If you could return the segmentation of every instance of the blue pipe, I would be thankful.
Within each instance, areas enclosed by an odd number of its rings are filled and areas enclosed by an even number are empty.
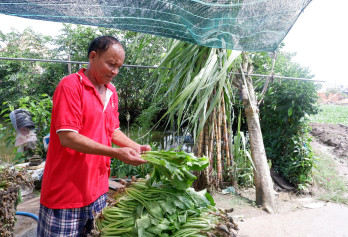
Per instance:
[[[16,212],[16,215],[21,215],[30,217],[36,220],[37,221],[38,221],[38,217],[35,215],[31,213],[25,212]]]

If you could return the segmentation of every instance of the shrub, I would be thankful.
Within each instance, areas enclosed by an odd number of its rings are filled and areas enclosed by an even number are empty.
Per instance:
[[[299,81],[282,81],[273,83],[265,95],[264,101],[260,108],[261,125],[268,159],[270,159],[274,168],[299,189],[303,189],[311,179],[312,168],[314,164],[312,151],[310,145],[308,118],[309,115],[318,113],[317,96],[316,90],[317,86],[313,82]]]

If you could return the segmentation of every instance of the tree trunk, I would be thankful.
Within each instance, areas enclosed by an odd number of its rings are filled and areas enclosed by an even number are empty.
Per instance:
[[[197,157],[202,157],[203,153],[203,151],[204,143],[203,145],[204,139],[204,130],[202,130],[199,136],[198,145],[197,153]]]
[[[210,152],[209,157],[209,174],[210,176],[213,172],[214,166],[214,140],[215,128],[216,112],[216,108],[214,108],[212,113],[211,118],[210,125],[211,123],[211,129],[209,139],[209,148]]]
[[[209,131],[211,127],[211,125],[208,121],[204,126],[204,154],[206,157],[210,157],[209,144]],[[203,188],[205,188],[209,187],[211,184],[209,172],[209,164],[206,169],[202,171],[204,175],[206,182],[206,187]]]
[[[259,118],[257,102],[255,95],[251,77],[246,75],[244,77],[244,72],[248,72],[249,75],[252,71],[252,64],[248,62],[248,55],[243,54],[242,78],[241,77],[242,87],[243,105],[244,105],[250,139],[251,153],[252,158],[256,169],[254,172],[256,192],[256,204],[261,206],[264,210],[270,213],[275,213],[275,200],[274,196],[273,183],[270,174],[270,170],[267,161],[263,140],[260,124]]]
[[[222,187],[222,167],[221,148],[221,129],[219,125],[220,125],[220,111],[218,106],[217,111],[217,119],[216,117],[214,128],[215,126],[215,132],[216,150],[216,161],[217,179],[217,187],[218,189]]]
[[[226,159],[226,164],[227,168],[225,171],[227,172],[228,171],[226,170],[231,168],[232,164],[230,157],[229,139],[229,136],[227,126],[227,122],[225,104],[224,97],[224,93],[222,93],[222,101],[221,99],[222,105],[222,112],[223,130],[224,147]]]

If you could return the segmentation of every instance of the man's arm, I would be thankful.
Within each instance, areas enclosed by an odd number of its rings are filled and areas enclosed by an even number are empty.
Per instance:
[[[82,153],[91,154],[102,155],[119,159],[120,160],[127,164],[134,165],[139,165],[147,162],[140,158],[140,152],[138,152],[132,147],[115,148],[103,145],[87,137],[72,131],[59,131],[58,134],[60,141],[61,145],[72,149]],[[133,144],[134,145],[137,143]]]
[[[117,129],[113,132],[112,141],[113,143],[118,146],[123,147],[127,147],[135,149],[138,153],[149,151],[151,150],[151,147],[148,145],[140,145],[132,140],[119,129]]]

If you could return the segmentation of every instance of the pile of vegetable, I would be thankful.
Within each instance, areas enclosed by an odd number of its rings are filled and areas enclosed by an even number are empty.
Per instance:
[[[194,155],[183,152],[165,151],[149,151],[141,157],[153,165],[153,170],[148,180],[139,180],[126,189],[124,193],[116,198],[114,203],[103,210],[103,211],[96,219],[96,228],[99,235],[104,236],[124,237],[135,236],[148,237],[159,236],[166,237],[172,236],[176,237],[195,236],[235,236],[233,229],[237,228],[231,217],[227,213],[217,209],[213,199],[210,194],[205,191],[197,192],[190,187],[196,178],[190,171],[199,171],[205,169],[208,164],[208,157],[197,158]]]
[[[0,167],[0,236],[13,236],[13,232],[15,223],[15,215],[18,202],[19,203],[21,195],[20,192],[20,186],[25,185],[30,187],[34,187],[33,181],[30,175],[24,170],[19,170],[12,168],[4,168]]]

